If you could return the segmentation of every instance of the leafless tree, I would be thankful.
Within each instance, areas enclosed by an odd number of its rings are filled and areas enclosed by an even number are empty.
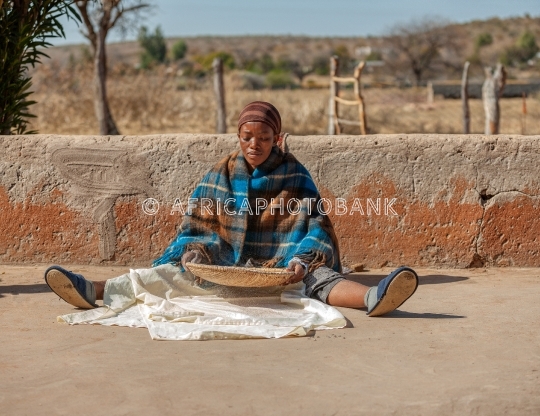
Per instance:
[[[95,111],[99,126],[99,130],[101,135],[120,134],[111,113],[108,102],[106,86],[107,72],[106,37],[110,30],[115,27],[126,32],[129,25],[137,21],[141,13],[151,5],[143,0],[77,0],[76,4],[84,24],[82,31],[83,35],[90,41],[94,64],[94,93]]]
[[[405,24],[400,24],[393,27],[387,40],[393,53],[389,60],[389,64],[396,68],[400,68],[407,67],[414,75],[416,86],[420,85],[426,72],[433,67],[436,62],[439,62],[446,66],[458,68],[451,60],[454,51],[458,45],[456,33],[446,20],[440,18],[426,17],[420,20],[415,20]]]

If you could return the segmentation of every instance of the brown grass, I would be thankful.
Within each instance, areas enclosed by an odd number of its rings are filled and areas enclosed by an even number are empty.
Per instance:
[[[110,75],[108,90],[112,112],[122,134],[138,135],[161,133],[211,133],[215,131],[215,107],[211,84],[198,85],[198,90],[185,90],[181,79],[162,70],[146,73],[117,68]],[[42,133],[69,134],[97,134],[97,126],[94,113],[91,73],[89,69],[74,69],[43,66],[34,75],[34,99],[39,102],[31,110],[38,116],[30,127]],[[366,103],[369,129],[373,133],[461,133],[461,104],[459,100],[445,100],[437,97],[432,107],[426,104],[426,89],[371,88],[364,91]],[[294,134],[327,134],[328,93],[327,89],[307,90],[264,90],[256,91],[240,90],[232,87],[233,82],[227,82],[226,98],[228,131],[234,133],[237,116],[244,105],[253,100],[265,100],[274,103],[282,114],[284,130]],[[501,134],[521,134],[522,99],[504,99],[501,103]],[[540,98],[528,98],[527,103],[528,111],[525,134],[540,134]],[[471,100],[472,133],[483,133],[484,115],[481,100]],[[342,118],[357,119],[356,109],[344,108]],[[345,127],[345,133],[358,134],[358,127]],[[350,91],[344,91],[345,97]]]

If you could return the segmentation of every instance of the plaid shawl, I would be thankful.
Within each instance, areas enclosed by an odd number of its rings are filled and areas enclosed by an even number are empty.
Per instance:
[[[285,267],[294,256],[309,264],[310,272],[323,264],[341,272],[337,240],[330,219],[318,212],[317,205],[320,195],[307,169],[291,155],[274,146],[267,160],[249,174],[244,156],[240,151],[234,152],[215,165],[205,176],[192,194],[192,210],[184,215],[180,232],[161,257],[154,261],[154,266],[166,263],[179,263],[184,252],[194,249],[200,250],[208,263],[222,265],[244,265],[249,259],[266,267]],[[265,200],[269,206],[262,210]],[[256,209],[259,204],[259,216]],[[284,207],[281,212],[279,204]],[[288,204],[293,213],[287,209]]]

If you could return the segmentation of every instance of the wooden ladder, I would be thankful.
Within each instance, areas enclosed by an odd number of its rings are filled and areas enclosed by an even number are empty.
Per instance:
[[[328,134],[332,135],[337,134],[341,134],[341,128],[340,124],[347,125],[359,126],[362,135],[367,135],[367,125],[364,101],[361,92],[361,87],[360,80],[362,71],[365,66],[365,62],[361,61],[357,66],[354,71],[353,77],[339,77],[339,59],[336,55],[330,58],[330,97]],[[359,121],[348,120],[339,118],[339,111],[338,104],[353,106],[358,106],[359,117]],[[339,97],[339,84],[353,83],[355,99],[349,100]]]

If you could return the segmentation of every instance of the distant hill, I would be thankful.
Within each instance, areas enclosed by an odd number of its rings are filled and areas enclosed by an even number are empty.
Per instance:
[[[386,37],[359,37],[341,38],[286,36],[202,36],[183,38],[189,47],[185,60],[192,60],[212,52],[221,51],[231,53],[240,69],[244,63],[253,59],[259,59],[266,53],[276,60],[283,56],[305,66],[312,64],[315,59],[326,59],[337,50],[346,51],[352,59],[361,59],[366,50],[389,52],[389,46]],[[467,59],[474,57],[472,76],[483,77],[482,65],[494,65],[499,59],[504,50],[514,45],[521,34],[526,30],[534,34],[540,46],[540,17],[525,16],[505,19],[494,18],[482,21],[477,20],[461,24],[449,24],[447,29],[455,33],[459,56],[453,56],[454,65],[441,66],[434,72],[426,75],[431,79],[450,79],[458,77],[461,64]],[[136,41],[113,43],[108,45],[109,66],[120,64],[135,66],[139,63],[140,48]],[[88,45],[68,45],[50,48],[47,52],[56,65],[64,65],[74,61],[79,61],[88,56]],[[509,77],[538,77],[540,73],[540,63],[533,66],[511,69]],[[475,43],[479,36],[489,34],[493,42],[480,48],[475,56]],[[167,41],[169,47],[178,39],[170,37]],[[386,68],[383,72],[395,71],[395,68]]]

